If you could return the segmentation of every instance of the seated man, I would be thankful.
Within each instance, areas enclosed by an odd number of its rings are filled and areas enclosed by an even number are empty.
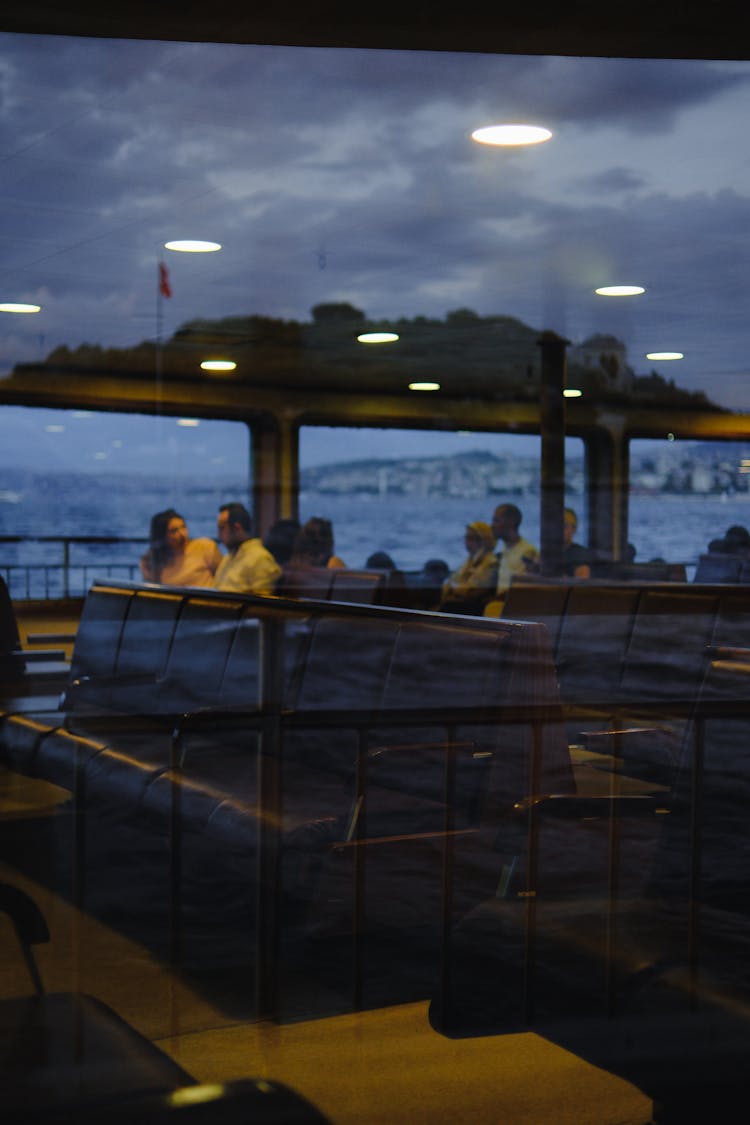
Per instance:
[[[229,552],[220,563],[214,577],[213,588],[229,592],[263,594],[271,594],[281,574],[281,568],[259,538],[252,538],[252,519],[246,508],[241,503],[227,503],[220,507],[217,522],[218,537]]]
[[[482,614],[485,604],[494,593],[497,581],[497,559],[493,553],[496,541],[491,527],[483,521],[475,521],[467,525],[465,535],[465,544],[468,556],[464,563],[443,583],[440,603],[438,607],[441,611],[462,614]]]
[[[538,564],[539,550],[520,536],[519,529],[523,517],[519,508],[512,504],[504,504],[497,507],[493,515],[492,530],[497,539],[503,541],[503,550],[498,553],[498,575],[496,593],[496,598],[489,602],[485,608],[485,616],[500,617],[504,600],[514,575],[534,572]]]

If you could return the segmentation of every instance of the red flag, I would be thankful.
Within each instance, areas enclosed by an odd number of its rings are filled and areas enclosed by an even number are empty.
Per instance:
[[[172,291],[168,272],[166,267],[161,261],[158,266],[159,274],[159,291],[162,296],[169,299],[172,295]]]

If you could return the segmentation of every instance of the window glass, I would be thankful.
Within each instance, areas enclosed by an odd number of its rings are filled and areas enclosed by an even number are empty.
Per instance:
[[[306,427],[300,433],[300,520],[319,515],[333,522],[337,553],[351,566],[362,567],[373,552],[386,551],[401,570],[418,570],[430,558],[443,558],[453,571],[465,558],[464,535],[466,525],[478,519],[490,523],[495,506],[507,502],[516,504],[523,512],[522,536],[538,547],[540,530],[540,438],[532,436],[369,429]],[[582,441],[570,437],[566,442],[566,502],[576,510],[579,520],[578,540],[586,541]]]
[[[138,560],[147,541],[151,516],[172,507],[185,518],[191,538],[215,535],[217,506],[228,499],[248,500],[250,482],[249,429],[242,423],[183,417],[151,416],[81,410],[54,410],[6,406],[0,412],[0,568],[16,597],[40,597],[83,592],[93,576],[139,577]],[[94,544],[89,541],[103,537],[120,542]]]

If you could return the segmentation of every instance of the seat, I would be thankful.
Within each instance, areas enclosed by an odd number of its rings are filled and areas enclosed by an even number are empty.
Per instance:
[[[519,832],[533,832],[535,864],[529,864],[507,898],[486,900],[452,932],[447,983],[433,1005],[432,1020],[440,1031],[460,1035],[516,1030],[527,1026],[634,1083],[656,1100],[658,1121],[690,1123],[708,1120],[719,1103],[730,1105],[746,1088],[746,1062],[750,1041],[750,975],[747,955],[750,939],[750,762],[744,751],[750,737],[750,652],[716,652],[708,668],[683,745],[675,786],[669,795],[603,798],[599,814],[596,799],[544,797],[519,807]],[[571,858],[564,876],[550,874],[565,835],[569,843],[600,824],[599,845],[605,849],[604,876],[597,887],[579,877]],[[629,828],[633,847],[624,846]],[[582,854],[567,846],[567,857]]]
[[[18,888],[4,882],[0,886],[0,911],[9,915],[32,980],[33,996],[0,999],[0,1074],[3,1090],[3,1119],[6,1125],[27,1125],[32,1122],[73,1122],[93,1125],[104,1119],[145,1123],[181,1119],[189,1112],[191,1125],[238,1125],[242,1122],[326,1123],[327,1118],[289,1088],[265,1079],[247,1079],[223,1085],[201,1085],[167,1055],[118,1016],[112,1009],[93,997],[74,993],[45,993],[31,947],[50,940],[46,922],[34,901]]]
[[[695,583],[739,583],[743,564],[743,557],[715,552],[710,552],[699,556],[694,579]]]
[[[54,691],[58,685],[62,687],[69,670],[64,650],[22,647],[15,611],[5,580],[0,575],[0,680],[4,685],[4,692],[13,695],[25,694],[30,691]],[[68,633],[43,637],[45,641],[52,640],[61,644],[72,639]],[[33,641],[33,635],[27,639]]]

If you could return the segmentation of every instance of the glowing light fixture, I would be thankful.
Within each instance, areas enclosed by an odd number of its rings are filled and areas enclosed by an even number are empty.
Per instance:
[[[436,391],[440,389],[440,384],[436,382],[412,382],[408,384],[409,389],[413,391]]]
[[[646,354],[646,358],[650,360],[661,361],[667,361],[680,360],[684,358],[684,354],[680,352],[674,352],[665,351],[661,352],[651,352]]]
[[[4,302],[0,304],[0,312],[28,314],[41,312],[41,306],[34,304]]]
[[[357,335],[357,341],[366,344],[377,344],[395,342],[399,340],[399,335],[391,332],[368,332]]]
[[[630,296],[643,294],[646,288],[635,285],[613,285],[598,288],[595,290],[596,294],[606,296]]]
[[[475,129],[471,135],[472,139],[481,144],[507,147],[533,145],[548,141],[552,136],[551,131],[543,127],[523,124],[499,124]]]
[[[230,372],[235,370],[237,366],[236,362],[227,360],[203,360],[200,365],[201,369],[206,371],[221,372]]]
[[[565,388],[563,391],[563,396],[567,398],[575,398],[582,397],[583,392],[579,389],[571,388]]]
[[[202,253],[219,251],[223,248],[219,243],[210,241],[196,240],[175,240],[164,243],[166,249],[179,252]]]
[[[199,426],[201,422],[197,419],[191,418],[179,418],[177,421],[177,425],[181,427],[188,428],[195,428]]]

